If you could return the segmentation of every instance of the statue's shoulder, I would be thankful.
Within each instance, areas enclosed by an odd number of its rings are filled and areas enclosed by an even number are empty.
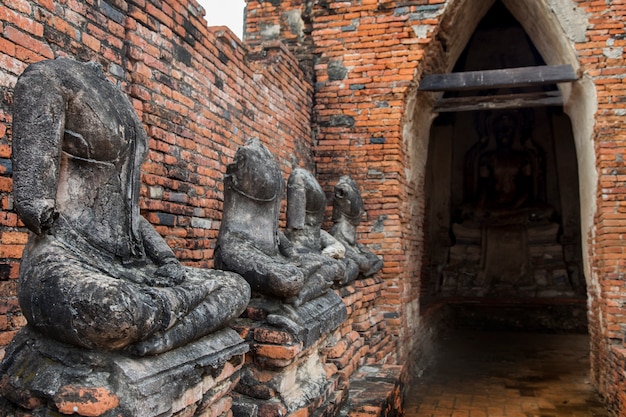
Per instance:
[[[78,88],[83,84],[84,80],[92,76],[100,78],[105,77],[103,70],[100,64],[96,62],[81,62],[70,58],[61,57],[51,60],[44,60],[29,65],[20,76],[16,85],[31,85],[35,83],[44,83],[49,87],[63,87],[70,90]]]
[[[26,68],[22,74],[22,77],[27,76],[54,76],[64,72],[79,70],[78,63],[77,61],[67,58],[58,58],[56,59],[39,61],[31,64]]]

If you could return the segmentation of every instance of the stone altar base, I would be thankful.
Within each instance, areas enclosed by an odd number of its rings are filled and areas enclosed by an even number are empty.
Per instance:
[[[230,395],[232,388],[237,382],[248,346],[233,329],[224,329],[175,350],[151,357],[139,358],[120,352],[108,352],[87,350],[60,343],[41,336],[25,327],[18,334],[8,348],[0,370],[0,415],[7,417],[79,416],[104,417],[187,417],[196,416],[208,417],[229,416],[232,403]]]
[[[457,242],[450,249],[448,264],[442,270],[441,294],[447,296],[476,297],[488,297],[547,298],[570,297],[584,294],[584,289],[579,286],[579,273],[576,266],[567,262],[564,256],[564,246],[558,242],[559,225],[555,223],[537,225],[518,225],[467,227],[461,224],[453,224],[453,230]]]
[[[277,301],[253,297],[242,319],[237,320],[234,325],[251,345],[234,398],[233,413],[235,417],[310,416],[333,416],[347,398],[346,390],[338,389],[338,376],[335,368],[330,370],[321,351],[327,336],[346,320],[346,309],[341,299],[335,292],[330,292],[309,302],[296,309]]]

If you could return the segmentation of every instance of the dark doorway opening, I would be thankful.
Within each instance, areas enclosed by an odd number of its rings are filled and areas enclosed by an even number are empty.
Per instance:
[[[586,331],[586,287],[582,271],[580,211],[577,160],[571,123],[560,106],[539,107],[522,104],[516,107],[440,113],[431,128],[426,179],[427,212],[424,268],[421,286],[421,305],[425,306],[442,302],[451,307],[458,324],[491,328],[560,331]],[[481,21],[455,66],[454,72],[479,71],[546,65],[522,27],[501,2],[497,1]],[[444,97],[485,97],[559,91],[555,83],[534,86],[485,88],[481,90],[445,92]]]

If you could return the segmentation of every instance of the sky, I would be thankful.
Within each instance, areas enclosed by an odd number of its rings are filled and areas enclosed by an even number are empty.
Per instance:
[[[210,26],[226,25],[240,38],[242,38],[243,26],[243,10],[245,6],[245,0],[197,0],[206,10],[206,14],[205,18]]]

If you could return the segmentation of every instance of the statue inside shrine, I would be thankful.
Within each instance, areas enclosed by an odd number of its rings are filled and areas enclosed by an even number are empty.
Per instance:
[[[330,288],[337,273],[332,265],[332,259],[298,251],[278,228],[281,199],[284,189],[284,181],[274,157],[258,139],[251,139],[243,146],[239,148],[232,163],[228,165],[224,183],[224,207],[222,221],[215,251],[215,263],[218,268],[239,273],[250,283],[253,292],[276,298],[297,307],[325,293]]]
[[[492,125],[493,141],[480,142],[471,149],[466,156],[465,169],[466,188],[465,192],[467,201],[463,208],[463,220],[491,223],[509,223],[546,221],[554,212],[546,203],[543,195],[543,186],[545,182],[543,165],[542,152],[532,140],[521,137],[520,122],[514,113],[503,113],[495,118]]]
[[[463,173],[464,189],[464,203],[457,208],[452,229],[455,244],[450,248],[450,259],[443,271],[443,290],[458,295],[514,295],[527,296],[563,294],[571,294],[572,287],[563,255],[562,247],[558,242],[559,225],[556,221],[556,211],[546,200],[545,152],[531,137],[531,117],[523,112],[501,112],[485,117],[488,133],[466,153]]]
[[[247,305],[250,293],[249,285],[237,273],[189,268],[181,265],[163,239],[139,212],[140,169],[147,152],[147,136],[131,104],[124,94],[108,80],[99,65],[60,58],[30,65],[18,80],[14,97],[13,145],[15,207],[22,221],[32,232],[22,258],[19,280],[19,301],[30,328],[52,339],[88,349],[127,350],[139,356],[158,354],[185,345],[222,327],[231,319],[240,315]]]
[[[346,250],[344,261],[346,265],[346,272],[343,283],[348,283],[359,277],[369,277],[383,268],[383,260],[370,251],[362,244],[357,241],[357,228],[365,211],[360,192],[354,180],[348,176],[341,176],[334,189],[333,206],[333,217],[334,225],[331,231],[332,235],[345,246]]]

